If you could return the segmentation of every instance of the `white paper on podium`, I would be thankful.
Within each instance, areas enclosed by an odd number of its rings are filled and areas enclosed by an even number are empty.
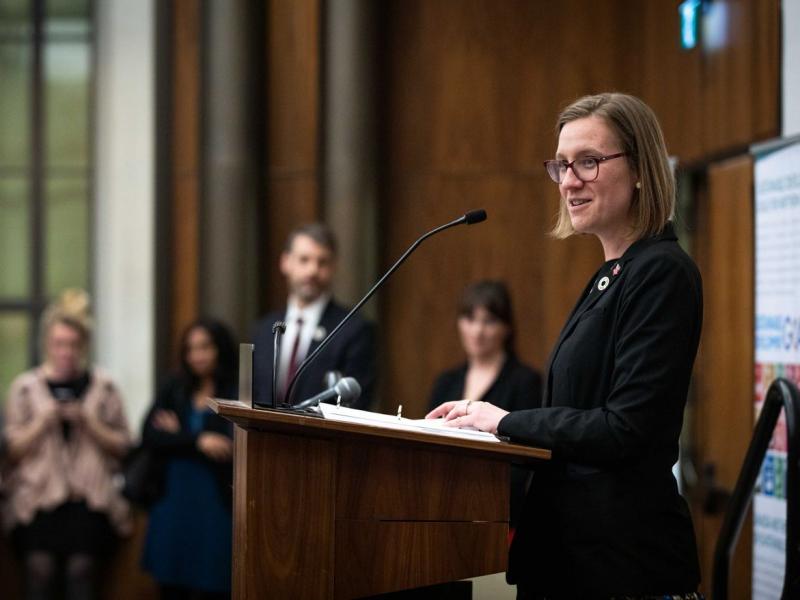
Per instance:
[[[493,442],[500,441],[495,435],[474,429],[448,427],[444,424],[443,419],[409,419],[397,416],[354,409],[325,403],[320,403],[318,408],[323,417],[327,419],[384,428],[401,430],[466,439]]]

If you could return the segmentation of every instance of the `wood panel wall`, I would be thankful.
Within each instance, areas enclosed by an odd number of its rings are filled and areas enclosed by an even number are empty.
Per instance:
[[[388,16],[387,88],[385,166],[387,171],[382,202],[383,256],[387,266],[420,233],[474,208],[486,208],[490,218],[480,225],[452,230],[428,241],[394,277],[381,295],[381,327],[384,337],[382,373],[386,402],[398,397],[412,414],[422,415],[433,379],[440,371],[463,360],[455,330],[455,306],[464,285],[479,278],[505,279],[509,284],[516,304],[519,351],[523,359],[541,367],[575,296],[602,255],[598,245],[587,239],[561,244],[546,238],[557,209],[558,189],[546,177],[540,161],[551,156],[556,145],[552,126],[559,107],[575,95],[591,90],[592,83],[586,80],[580,88],[556,74],[584,48],[580,32],[569,32],[558,47],[543,43],[550,23],[561,12],[570,13],[579,6],[524,2],[435,2],[411,1],[392,3]],[[596,86],[608,87],[617,68],[613,55],[614,11],[595,11],[608,33],[595,41],[600,53],[591,74]]]
[[[628,67],[628,86],[631,91],[641,96],[655,111],[661,122],[669,149],[684,164],[700,166],[717,157],[744,152],[749,144],[779,135],[780,5],[779,1],[721,0],[709,4],[706,20],[710,33],[702,38],[704,42],[693,49],[683,51],[678,44],[679,36],[678,1],[637,2],[626,17],[625,29],[630,40],[624,60]]]
[[[202,177],[202,167],[200,150],[201,126],[201,0],[173,0],[171,6],[172,12],[169,24],[171,31],[170,52],[173,86],[169,89],[171,122],[170,141],[170,214],[168,218],[170,225],[170,249],[169,298],[171,313],[169,321],[170,333],[170,365],[177,354],[180,337],[185,327],[197,317],[200,309],[199,284],[201,274],[199,237],[200,227],[200,200]]]
[[[603,0],[589,5],[579,0],[557,3],[506,1],[395,0],[384,7],[384,55],[377,93],[382,105],[382,135],[381,262],[387,266],[422,230],[471,208],[485,206],[491,219],[472,231],[453,231],[429,242],[392,281],[381,305],[384,390],[414,395],[417,410],[436,371],[460,359],[452,317],[456,298],[464,284],[482,276],[508,279],[518,305],[520,350],[524,359],[541,366],[574,296],[601,256],[592,240],[551,241],[545,236],[557,207],[557,193],[539,166],[556,145],[551,125],[560,107],[581,94],[612,89],[637,93],[653,106],[662,121],[669,148],[682,162],[694,165],[778,133],[778,0],[714,2],[725,9],[726,44],[717,49],[680,50],[678,40],[677,0],[641,3],[634,0]],[[264,309],[282,304],[286,290],[277,268],[277,256],[292,225],[322,217],[320,140],[323,87],[320,0],[270,1],[265,11],[266,130],[253,134],[265,136],[267,160],[260,221],[263,270],[262,301]],[[199,312],[198,281],[202,276],[198,250],[201,140],[200,0],[174,0],[171,219],[170,337],[173,348],[181,330]],[[412,340],[426,344],[430,359],[404,359]],[[423,325],[431,318],[446,327],[442,335]],[[422,297],[405,297],[412,284]],[[418,373],[412,386],[405,374]]]
[[[321,219],[321,158],[320,154],[321,132],[321,0],[270,0],[266,6],[267,36],[265,41],[266,81],[266,132],[267,164],[265,170],[266,184],[261,227],[266,278],[264,308],[276,308],[285,304],[286,290],[278,269],[278,258],[288,233],[296,224]]]
[[[684,164],[697,165],[714,156],[739,152],[746,143],[775,135],[778,130],[778,2],[714,2],[726,10],[726,44],[716,49],[680,49],[677,1],[640,3],[632,0],[604,0],[589,4],[575,0],[559,3],[475,0],[455,3],[444,0],[395,0],[386,7],[386,53],[384,65],[382,232],[381,259],[386,266],[420,233],[471,208],[486,207],[490,220],[470,230],[453,230],[429,241],[395,276],[381,296],[383,398],[400,397],[417,415],[422,413],[434,375],[463,359],[455,333],[455,303],[464,284],[486,277],[507,279],[516,302],[520,356],[540,368],[579,290],[602,259],[597,243],[587,238],[556,242],[546,236],[557,210],[558,190],[545,176],[540,163],[554,152],[553,123],[560,108],[582,94],[613,90],[638,94],[653,106],[662,121],[670,150]]]
[[[678,40],[677,0],[643,3],[632,0],[569,1],[560,3],[476,0],[395,0],[383,6],[383,54],[377,94],[381,107],[382,168],[380,262],[386,267],[422,230],[481,205],[489,210],[490,220],[474,229],[452,231],[428,242],[392,280],[380,304],[384,393],[411,395],[413,411],[421,412],[428,387],[437,371],[460,360],[453,315],[457,295],[466,283],[482,276],[508,279],[517,304],[521,356],[541,367],[571,302],[601,256],[595,242],[584,238],[558,243],[545,237],[557,207],[557,191],[542,173],[541,160],[551,155],[556,141],[551,127],[559,108],[580,95],[603,90],[628,91],[642,96],[659,114],[670,149],[684,163],[697,164],[778,132],[778,0],[714,2],[726,10],[726,44],[717,49],[680,50]],[[322,217],[321,119],[324,88],[321,67],[323,10],[321,0],[269,1],[265,10],[266,131],[253,133],[264,136],[267,160],[260,220],[263,271],[262,304],[265,309],[282,304],[286,291],[276,265],[286,234],[297,223]],[[200,175],[200,93],[199,0],[175,0],[173,118],[172,261],[174,268],[169,318],[172,342],[198,310],[198,280],[202,276],[198,250]],[[419,342],[425,345],[427,357],[409,356]]]

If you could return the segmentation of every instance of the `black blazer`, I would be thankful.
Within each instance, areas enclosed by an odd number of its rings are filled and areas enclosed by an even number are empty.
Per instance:
[[[160,388],[143,424],[142,443],[144,447],[153,449],[162,460],[160,468],[164,469],[168,460],[175,457],[190,458],[202,463],[213,473],[223,502],[228,506],[232,506],[232,461],[220,462],[209,459],[196,446],[198,434],[190,433],[187,420],[192,400],[192,391],[182,377],[175,375],[168,378]],[[172,410],[180,419],[181,429],[178,433],[172,433],[157,429],[152,426],[153,415],[157,409]],[[204,414],[202,431],[219,433],[233,439],[232,423],[212,412]],[[224,389],[217,390],[217,396],[225,398],[237,398],[236,386],[232,384]]]
[[[557,597],[607,597],[619,595],[655,595],[695,591],[700,579],[694,533],[687,505],[679,494],[671,468],[678,456],[678,442],[691,372],[698,345],[702,321],[702,285],[697,267],[678,245],[671,224],[661,235],[634,243],[619,260],[608,261],[588,284],[562,330],[549,360],[542,408],[510,413],[500,421],[498,431],[515,441],[550,448],[553,452],[552,463],[536,470],[510,553],[508,579],[535,593]]]
[[[505,361],[496,379],[479,400],[488,402],[507,411],[520,410],[541,406],[542,383],[540,374],[536,371],[519,361],[515,356],[511,355]],[[429,404],[431,409],[447,401],[463,399],[468,366],[465,364],[457,368],[443,372],[437,378],[432,389]]]
[[[370,404],[375,376],[375,354],[374,331],[372,325],[358,315],[354,315],[320,355],[310,364],[297,381],[293,395],[294,401],[299,402],[324,391],[324,377],[326,372],[336,370],[346,377],[353,377],[361,384],[362,394],[352,407],[365,410]],[[285,318],[285,310],[271,313],[255,325],[252,337],[254,345],[253,390],[255,403],[265,405],[272,405],[273,338],[272,327],[275,322]],[[319,327],[323,328],[326,335],[334,329],[349,311],[331,300],[326,307],[320,319]],[[312,340],[307,354],[314,351],[322,340]]]

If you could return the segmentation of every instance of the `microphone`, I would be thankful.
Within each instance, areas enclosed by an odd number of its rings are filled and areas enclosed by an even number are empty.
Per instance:
[[[353,315],[363,306],[395,271],[423,241],[432,236],[451,227],[463,224],[472,225],[486,220],[487,214],[485,210],[479,209],[468,212],[462,216],[448,223],[442,225],[424,234],[413,243],[390,268],[373,286],[367,293],[347,314],[339,323],[307,357],[302,361],[287,387],[284,404],[292,409],[292,395],[294,391],[296,381],[306,368],[327,345]]]
[[[335,385],[320,393],[292,407],[295,409],[304,409],[340,396],[342,404],[348,404],[358,399],[361,393],[361,387],[355,378],[349,377],[345,377],[338,381]]]
[[[333,387],[337,383],[344,377],[341,372],[337,370],[333,370],[325,373],[323,379],[324,387],[327,388]]]
[[[479,223],[485,221],[487,218],[487,214],[485,210],[479,209],[467,213],[462,217],[465,223],[469,225]]]

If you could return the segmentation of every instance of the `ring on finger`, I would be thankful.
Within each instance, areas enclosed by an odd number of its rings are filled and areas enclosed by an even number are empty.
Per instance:
[[[472,402],[472,400],[467,400],[467,403],[465,409],[465,416],[469,414],[469,408]]]

